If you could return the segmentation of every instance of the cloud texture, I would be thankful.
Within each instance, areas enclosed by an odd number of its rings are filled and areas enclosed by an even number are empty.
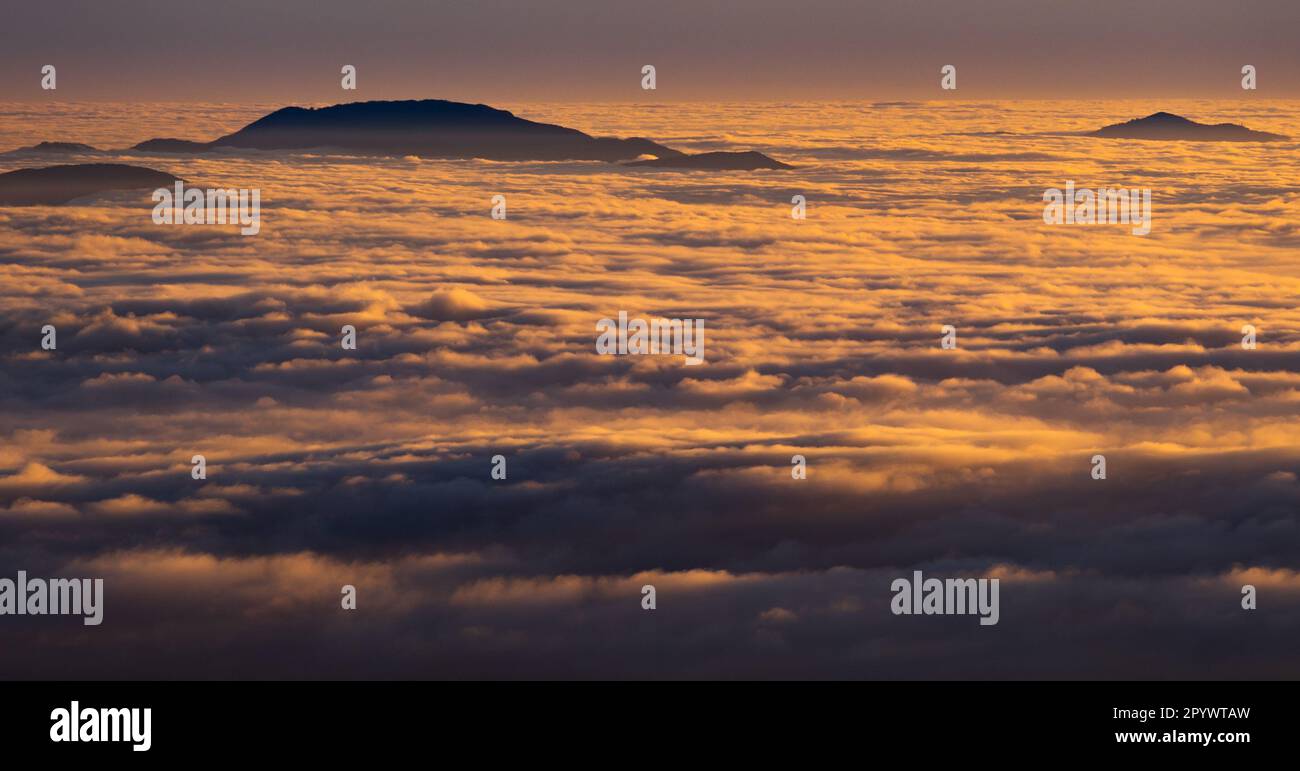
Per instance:
[[[600,164],[356,159],[323,155],[121,156],[204,185],[262,189],[262,233],[244,238],[234,226],[155,227],[146,194],[67,207],[0,208],[0,568],[36,574],[105,577],[105,623],[3,617],[3,677],[1299,677],[1300,317],[1300,197],[1296,143],[1215,145],[1091,140],[1071,133],[1160,109],[1300,137],[1297,103],[1095,103],[679,106],[505,105],[523,116],[697,151],[752,146],[800,168],[780,173],[632,171]],[[133,122],[135,107],[101,105],[72,124],[0,114],[4,148],[61,138],[117,148],[151,136],[213,137],[249,117],[228,106],[194,105]],[[1001,623],[889,614],[889,582],[918,568],[933,576],[1001,576]],[[707,365],[685,368],[681,356],[597,357],[594,322],[622,311],[632,316],[706,319]],[[1151,187],[1154,225],[1146,238],[1118,226],[1044,225],[1042,191],[1072,180],[1080,187]],[[341,585],[358,587],[358,611],[339,609]],[[1259,610],[1241,610],[1240,587],[1258,586]],[[958,351],[939,350],[943,324],[958,328]],[[58,327],[58,351],[40,350],[42,325]],[[1092,480],[1089,458],[1106,454],[1109,479]],[[656,585],[658,610],[640,609],[641,585]],[[508,457],[508,480],[490,479],[491,456]],[[494,194],[508,197],[508,220],[488,217]],[[340,327],[358,329],[358,350],[340,350]],[[192,455],[207,456],[207,481],[190,479]],[[807,457],[808,479],[790,479],[791,455]],[[1242,325],[1258,327],[1258,350],[1241,349]],[[807,220],[790,219],[793,194],[807,196]]]

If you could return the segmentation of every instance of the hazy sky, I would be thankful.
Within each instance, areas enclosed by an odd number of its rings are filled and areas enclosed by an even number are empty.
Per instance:
[[[339,68],[352,63],[360,72],[356,98],[440,97],[481,101],[745,99],[1018,98],[1098,98],[1196,96],[1300,97],[1300,4],[1292,0],[1098,0],[1068,3],[1027,0],[748,0],[640,0],[472,0],[420,2],[413,0],[231,0],[214,4],[169,0],[53,0],[7,7],[0,46],[0,100],[72,99],[222,101],[331,101],[341,96]],[[939,91],[939,68],[946,63],[958,66],[958,92]],[[640,89],[640,68],[646,63],[658,67],[658,89],[650,95]],[[1243,63],[1258,67],[1259,91],[1242,92],[1239,82]],[[58,67],[57,92],[40,90],[40,69],[47,63]]]

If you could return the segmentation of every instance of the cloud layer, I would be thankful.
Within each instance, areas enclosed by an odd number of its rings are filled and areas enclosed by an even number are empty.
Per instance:
[[[65,619],[5,619],[4,676],[120,677],[1298,677],[1300,446],[1300,204],[1295,143],[1232,146],[1098,141],[1069,134],[1159,109],[1300,137],[1296,105],[1187,104],[713,105],[673,109],[533,105],[515,112],[605,135],[641,135],[691,151],[754,146],[800,168],[778,173],[628,171],[600,164],[380,161],[324,156],[121,157],[203,184],[262,189],[262,233],[244,238],[234,226],[155,227],[146,195],[62,207],[0,208],[0,565],[12,572],[106,578],[105,623],[86,629]],[[1001,623],[889,614],[889,582],[918,568],[933,576],[1001,576]],[[51,135],[9,113],[0,122],[6,148],[56,138],[119,147],[150,135],[215,136],[238,118],[210,105],[132,125],[132,108],[101,106],[90,135]],[[685,368],[680,357],[597,357],[594,322],[622,310],[633,316],[706,319],[708,364]],[[1082,187],[1151,187],[1155,224],[1145,238],[1121,226],[1045,226],[1041,191],[1069,180]],[[1258,586],[1259,610],[1241,610],[1240,587]],[[342,585],[358,587],[358,610],[339,609]],[[958,328],[958,350],[939,349],[942,325]],[[44,324],[58,328],[58,350],[39,348]],[[341,326],[358,329],[358,350],[340,349]],[[640,609],[642,585],[657,586],[657,610]],[[508,220],[488,216],[495,194],[508,197]],[[1092,480],[1090,457],[1105,454],[1109,478]],[[807,220],[790,219],[793,194],[808,198]],[[508,480],[489,478],[495,454],[507,456]],[[207,480],[190,478],[192,455],[207,457]],[[808,479],[791,479],[793,454],[808,458]],[[1244,324],[1258,328],[1258,350],[1241,348]]]

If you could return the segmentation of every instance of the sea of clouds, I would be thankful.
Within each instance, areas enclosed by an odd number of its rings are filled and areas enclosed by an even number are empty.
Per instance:
[[[1300,677],[1300,620],[1300,163],[1295,142],[1239,145],[1100,141],[1071,133],[1161,110],[1300,136],[1300,103],[970,103],[505,106],[524,116],[607,135],[641,135],[687,151],[756,148],[799,168],[785,173],[630,171],[599,163],[504,163],[302,155],[113,156],[212,187],[261,188],[262,232],[246,238],[234,226],[155,227],[146,192],[57,207],[0,208],[0,570],[105,578],[104,624],[90,629],[55,618],[3,620],[3,677]],[[31,112],[0,104],[0,150],[52,139],[119,148],[156,135],[210,140],[269,110],[242,105],[98,105]],[[889,583],[912,572],[1001,578],[1001,622],[891,615]],[[1126,228],[1045,226],[1041,191],[1065,183],[1152,188],[1152,233],[1136,238]],[[596,356],[594,322],[617,313],[707,320],[708,364],[686,368],[678,356]],[[42,325],[57,326],[58,351],[40,350]],[[340,609],[339,588],[357,586],[358,610]],[[1259,588],[1259,609],[1241,609],[1241,585]],[[939,349],[943,324],[958,328],[958,350]],[[1259,349],[1242,350],[1242,325],[1259,328]],[[1093,480],[1089,458],[1105,453],[1109,478]],[[508,220],[489,218],[494,194],[507,196]],[[344,324],[358,329],[358,350],[339,348]],[[808,479],[791,479],[791,455],[807,457]],[[642,585],[657,586],[657,610],[641,609]],[[808,198],[807,220],[789,217],[794,194]],[[495,454],[507,456],[508,479],[489,478]],[[206,455],[207,480],[191,479],[192,455]],[[35,164],[0,155],[0,172]]]

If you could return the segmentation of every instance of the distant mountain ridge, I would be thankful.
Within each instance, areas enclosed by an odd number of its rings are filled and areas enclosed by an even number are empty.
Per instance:
[[[274,111],[235,132],[209,142],[157,137],[134,145],[130,151],[187,154],[226,150],[333,150],[365,155],[517,161],[597,160],[609,162],[633,161],[651,156],[659,160],[694,157],[644,138],[594,137],[576,129],[518,118],[513,113],[483,105],[432,99],[422,100],[357,102],[318,108],[287,107]],[[728,168],[789,168],[758,152],[740,153]],[[44,143],[24,151],[47,152],[97,152],[96,148],[68,143]],[[710,168],[707,161],[688,167]],[[69,149],[57,149],[55,145],[67,145]]]
[[[138,143],[129,149],[145,152],[172,153],[195,153],[206,152],[212,148],[212,143],[170,138],[157,138]]]
[[[617,161],[634,159],[642,155],[673,156],[681,153],[643,138],[596,138],[575,129],[518,118],[509,112],[482,105],[436,100],[349,103],[321,108],[286,107],[274,112],[229,135],[211,142],[213,148],[231,147],[270,150],[328,147],[371,154],[408,155],[442,158],[477,158],[508,161],[531,160],[590,160]]]
[[[104,151],[86,144],[71,142],[49,141],[43,141],[35,145],[16,149],[5,153],[6,155],[15,154],[59,154],[100,153]]]
[[[1202,124],[1178,115],[1161,111],[1145,117],[1106,126],[1088,135],[1097,137],[1110,138],[1155,140],[1212,141],[1287,141],[1287,136],[1248,129],[1244,126],[1230,123]]]
[[[121,164],[104,163],[100,164],[75,164],[38,168],[21,169],[0,174],[0,205],[54,205],[66,203],[77,198],[117,190],[152,189],[170,185],[178,179],[170,174],[143,167]]]
[[[780,162],[754,151],[744,152],[709,152],[690,155],[680,154],[670,157],[636,161],[624,164],[628,166],[692,169],[728,170],[777,169],[791,169],[795,167]]]

